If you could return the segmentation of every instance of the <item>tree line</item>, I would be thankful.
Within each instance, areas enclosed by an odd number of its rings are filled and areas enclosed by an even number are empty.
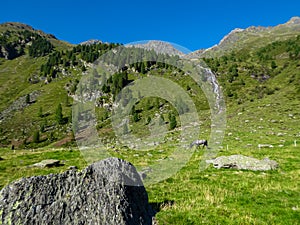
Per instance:
[[[0,53],[0,58],[5,58],[11,60],[16,58],[25,54],[27,49],[29,56],[34,57],[39,57],[44,56],[52,52],[54,48],[50,41],[38,34],[30,31],[24,30],[26,31],[6,31],[0,35],[0,49],[3,49]]]

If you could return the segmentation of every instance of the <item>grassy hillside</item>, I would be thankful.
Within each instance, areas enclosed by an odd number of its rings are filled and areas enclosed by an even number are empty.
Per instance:
[[[60,141],[58,145],[65,144],[69,142],[73,143],[71,124],[72,116],[71,108],[72,104],[72,94],[74,94],[79,79],[86,69],[87,64],[92,62],[101,54],[117,45],[109,44],[86,45],[73,46],[67,43],[57,40],[53,35],[49,35],[23,24],[15,23],[7,23],[0,26],[2,55],[0,55],[0,69],[1,73],[0,82],[0,92],[1,96],[0,109],[0,132],[1,136],[0,141],[1,146],[13,146],[18,149],[45,146]],[[56,111],[60,103],[62,107],[62,114],[63,120],[58,122],[56,116]],[[40,132],[40,140],[33,140],[34,133]]]

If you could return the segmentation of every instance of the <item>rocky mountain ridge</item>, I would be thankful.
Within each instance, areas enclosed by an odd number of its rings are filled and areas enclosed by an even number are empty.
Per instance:
[[[18,22],[5,22],[7,23],[0,24],[0,31],[5,29],[6,30],[25,30],[37,33],[42,36],[51,39],[58,39],[52,34],[48,34],[40,30],[35,29],[31,26],[30,25]]]
[[[131,47],[133,46],[137,48],[142,48],[148,50],[154,50],[156,53],[161,54],[167,54],[171,56],[177,55],[182,57],[182,56],[186,55],[175,47],[177,46],[175,46],[170,43],[165,42],[156,40],[152,40],[154,41],[150,41],[143,43],[139,43],[129,44],[125,46]]]
[[[202,49],[194,51],[190,54],[193,58],[206,57],[212,57],[221,56],[233,50],[234,50],[246,47],[255,48],[262,46],[262,44],[266,44],[271,43],[279,39],[284,40],[295,36],[295,34],[300,33],[300,17],[293,17],[287,22],[273,27],[271,26],[267,27],[259,26],[251,26],[245,29],[236,28],[223,37],[221,41],[217,44],[207,49]]]
[[[104,43],[100,40],[94,39],[93,39],[89,40],[79,43],[81,44],[78,45],[91,45]]]
[[[190,58],[190,59],[202,57],[212,57],[220,55],[245,45],[243,44],[247,45],[252,41],[251,38],[270,38],[270,43],[279,39],[275,36],[279,35],[282,40],[289,38],[294,36],[294,34],[300,32],[300,17],[292,17],[290,20],[283,24],[278,25],[273,27],[271,26],[267,27],[259,26],[251,26],[244,29],[240,28],[236,28],[231,31],[221,39],[219,43],[209,48],[205,49],[200,49],[188,54],[183,53],[178,47],[168,43],[156,40],[143,43],[139,43],[129,44],[126,46],[133,46],[155,51],[158,53],[162,53],[172,55],[177,55],[181,57]],[[259,47],[260,45],[256,46]]]

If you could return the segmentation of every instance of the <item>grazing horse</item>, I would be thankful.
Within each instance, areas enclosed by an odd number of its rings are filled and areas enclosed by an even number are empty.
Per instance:
[[[190,145],[190,148],[192,148],[195,144],[198,148],[201,144],[203,149],[206,145],[206,148],[208,148],[208,141],[206,140],[197,140],[193,141]]]

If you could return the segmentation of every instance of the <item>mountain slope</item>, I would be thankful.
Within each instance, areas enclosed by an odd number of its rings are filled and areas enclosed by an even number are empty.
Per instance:
[[[295,36],[300,32],[300,17],[292,17],[288,22],[272,27],[254,27],[254,26],[244,29],[237,28],[232,31],[227,35],[216,45],[208,49],[204,50],[198,50],[190,54],[194,57],[219,57],[223,55],[232,51],[241,49],[245,48],[253,50],[275,41],[286,40]]]
[[[49,35],[23,24],[15,23],[7,23],[0,26],[0,32],[8,37],[3,44],[12,43],[15,49],[24,48],[22,54],[11,59],[0,58],[0,93],[2,98],[0,104],[0,128],[1,138],[0,143],[5,146],[13,145],[23,147],[51,145],[56,142],[65,143],[74,140],[72,136],[72,101],[76,89],[82,89],[78,84],[81,76],[89,71],[96,58],[119,45],[99,42],[87,42],[80,45],[73,46],[55,39],[54,35]],[[299,18],[292,18],[288,23],[268,28],[257,28],[253,27],[243,30],[235,30],[225,37],[217,47],[206,50],[201,55],[209,66],[215,73],[223,89],[229,109],[244,105],[250,107],[265,99],[271,99],[275,95],[282,100],[281,106],[285,104],[286,98],[293,98],[296,103],[299,92],[298,79],[299,38],[295,38],[295,34],[300,34],[299,27]],[[146,76],[162,76],[175,82],[182,86],[192,98],[199,110],[207,110],[208,106],[202,91],[185,72],[165,64],[152,62],[144,63],[140,62],[133,65],[127,65],[124,70],[106,81],[102,78],[101,71],[91,71],[97,75],[95,79],[105,83],[105,87],[100,91],[101,99],[96,110],[99,121],[97,125],[98,132],[102,135],[112,138],[110,119],[112,101],[123,87],[134,80]],[[161,113],[165,123],[169,125],[168,113],[175,111],[165,100],[155,99],[146,99],[138,103],[131,119],[133,124],[132,131],[141,136],[147,135],[146,126]],[[182,54],[172,46],[157,41],[135,46],[145,48],[145,52],[150,49],[169,54]],[[40,39],[50,42],[53,47],[40,54],[41,51],[31,51],[38,55],[30,55],[30,48],[35,40]],[[58,122],[56,112],[60,104],[62,108],[63,120]],[[40,140],[35,143],[32,135],[38,131],[40,132]],[[213,52],[222,57],[211,58],[206,56]],[[210,129],[208,124],[204,135],[208,135]],[[205,120],[208,111],[199,118]],[[36,45],[37,50],[42,47],[40,45]],[[30,32],[31,36],[28,37],[26,32]],[[198,60],[193,54],[192,59]],[[279,96],[288,96],[283,99]],[[150,50],[148,54],[154,54]],[[254,48],[253,42],[257,43]],[[176,125],[180,126],[179,120]]]
[[[34,47],[43,51],[33,51],[33,57],[29,52],[31,40],[24,45],[16,41],[23,32],[23,28],[9,37],[7,44],[12,43],[17,51],[19,46],[24,49],[21,55],[10,59],[0,58],[0,147],[7,147],[0,149],[0,188],[20,177],[62,172],[75,165],[82,169],[89,160],[97,160],[97,154],[88,150],[80,151],[76,148],[72,127],[81,126],[71,117],[72,113],[85,121],[90,119],[87,114],[88,108],[83,108],[83,113],[72,112],[71,106],[76,92],[83,92],[96,84],[106,84],[95,94],[86,95],[86,99],[98,96],[95,109],[97,120],[96,129],[108,152],[112,156],[128,160],[148,179],[149,167],[165,160],[173,172],[176,161],[173,154],[180,139],[180,132],[184,131],[175,108],[163,98],[145,97],[134,105],[128,117],[129,126],[120,127],[130,134],[135,135],[136,141],[143,144],[149,135],[155,138],[145,151],[138,151],[129,144],[122,144],[113,131],[111,110],[115,98],[125,86],[140,78],[160,77],[178,84],[196,105],[200,126],[199,139],[208,139],[209,149],[194,149],[192,156],[181,169],[167,179],[147,187],[150,201],[157,209],[156,217],[160,224],[297,224],[299,220],[299,173],[300,75],[300,38],[298,28],[298,18],[291,20],[288,25],[284,24],[267,32],[268,28],[252,28],[247,31],[236,30],[225,38],[221,44],[225,50],[216,50],[216,57],[206,56],[202,59],[188,56],[195,62],[204,60],[216,76],[222,88],[226,102],[226,125],[225,136],[216,150],[218,155],[242,154],[260,159],[267,158],[277,161],[280,167],[276,170],[266,172],[238,171],[233,168],[217,170],[210,167],[205,169],[200,167],[205,160],[205,154],[211,152],[210,131],[217,125],[210,122],[211,116],[208,102],[199,85],[193,81],[190,74],[166,63],[154,62],[160,56],[153,51],[140,50],[141,54],[136,54],[128,48],[114,48],[120,45],[105,43],[91,43],[61,48],[42,34],[42,43],[52,42],[53,48]],[[119,70],[108,80],[101,69],[92,67],[94,60],[107,52],[109,57],[113,57]],[[120,53],[120,49],[129,52],[130,59],[140,59],[148,53],[154,60],[124,65],[116,53]],[[66,164],[59,167],[43,169],[30,167],[43,159],[59,159]],[[153,121],[165,125],[166,135],[159,145],[155,135],[161,132],[152,128]],[[174,105],[181,105],[180,110],[186,111],[185,101],[179,101]],[[80,79],[89,77],[87,85],[81,85]],[[83,136],[89,134],[83,125]],[[156,85],[150,84],[149,89],[156,89]],[[32,152],[25,149],[39,148]],[[6,148],[14,146],[15,151]],[[11,206],[15,209],[19,204]],[[70,148],[55,148],[61,146]]]
[[[73,45],[64,41],[59,40],[52,34],[48,34],[40,30],[35,29],[31,26],[26,24],[15,22],[8,22],[0,24],[0,33],[10,32],[14,32],[18,33],[26,31],[36,34],[48,40],[56,47],[60,47],[63,49],[69,48],[69,47],[73,46]]]

